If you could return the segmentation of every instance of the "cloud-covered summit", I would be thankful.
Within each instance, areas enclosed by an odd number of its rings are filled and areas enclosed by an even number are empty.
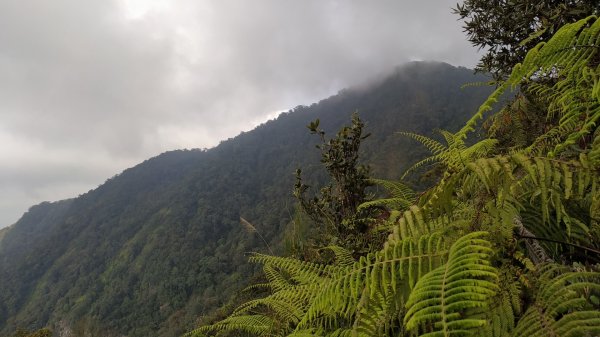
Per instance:
[[[438,60],[457,65],[474,66],[477,56],[464,37],[459,24],[451,13],[452,1],[307,1],[277,0],[238,1],[229,0],[197,1],[123,0],[119,1],[31,0],[7,0],[0,3],[0,187],[0,227],[13,223],[29,206],[44,200],[55,200],[80,194],[102,183],[105,179],[146,158],[170,149],[210,147],[255,125],[274,113],[301,104],[308,104],[350,85],[363,82],[388,71],[397,65],[415,59]]]

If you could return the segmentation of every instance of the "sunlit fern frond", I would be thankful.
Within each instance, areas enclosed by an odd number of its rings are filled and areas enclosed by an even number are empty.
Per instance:
[[[449,173],[461,169],[469,162],[488,155],[496,148],[497,140],[491,139],[484,139],[470,146],[465,145],[465,138],[461,138],[459,134],[454,134],[445,130],[438,130],[445,140],[446,145],[424,136],[406,132],[400,132],[399,134],[410,137],[418,141],[428,148],[433,155],[418,162],[412,166],[403,174],[402,179],[419,168],[429,163],[439,163],[443,165]]]
[[[448,146],[441,143],[440,142],[429,137],[410,132],[398,132],[399,135],[405,136],[413,139],[424,145],[429,151],[432,155],[421,160],[414,164],[408,169],[404,173],[400,179],[403,179],[413,172],[422,167],[428,164],[435,163],[442,161],[443,154],[448,151]]]
[[[464,218],[459,214],[455,217],[453,212],[431,212],[430,208],[413,205],[406,211],[393,211],[390,217],[390,233],[388,236],[388,242],[391,243],[410,238],[417,238],[423,235],[428,235],[432,233],[439,232],[445,233],[463,228],[466,223]]]
[[[293,286],[293,284],[289,277],[287,277],[279,270],[275,268],[269,264],[264,264],[263,271],[267,279],[271,289],[275,291],[279,291],[284,289],[288,289]]]
[[[493,251],[489,242],[484,239],[488,234],[484,232],[475,232],[466,235],[455,242],[450,249],[448,260],[445,264],[431,271],[419,280],[408,298],[406,305],[407,310],[404,320],[407,329],[417,333],[421,336],[439,336],[468,335],[474,333],[476,329],[486,324],[485,320],[477,316],[487,309],[489,301],[496,293],[498,289],[497,281],[498,277],[496,268],[492,267],[490,261]]]
[[[352,265],[356,262],[352,254],[352,252],[342,247],[338,246],[330,246],[322,248],[333,252],[335,256],[335,264],[338,266],[347,267]]]
[[[462,156],[468,160],[468,161],[472,161],[481,158],[488,157],[490,153],[494,150],[498,142],[494,139],[484,139],[463,150]]]
[[[384,297],[394,294],[398,296],[404,296],[400,289],[411,289],[420,277],[442,263],[447,254],[442,238],[438,233],[394,242],[388,242],[382,251],[363,257],[350,268],[343,270],[338,268],[338,273],[329,277],[326,281],[319,284],[319,288],[303,319],[299,324],[299,329],[309,327],[315,322],[327,316],[335,315],[337,319],[352,320],[364,291],[368,291],[369,298]]]
[[[230,317],[211,325],[203,326],[185,334],[186,337],[202,337],[209,333],[216,331],[242,331],[258,336],[274,336],[273,333],[274,319],[265,315],[248,315],[246,316],[236,316]]]
[[[434,156],[443,153],[447,149],[447,145],[445,145],[429,137],[414,133],[410,132],[405,132],[401,131],[397,134],[411,138],[417,141],[425,146]]]
[[[293,288],[274,292],[269,296],[248,301],[238,306],[230,316],[231,317],[251,315],[260,312],[269,312],[270,316],[282,325],[288,328],[298,323],[302,317],[309,299],[309,295],[311,290],[309,286],[305,285],[299,285]]]
[[[269,265],[280,270],[285,271],[289,278],[291,280],[296,283],[303,284],[317,283],[321,282],[323,278],[335,274],[340,268],[336,266],[319,264],[305,261],[289,257],[284,257],[253,253],[249,259],[251,262],[265,265]]]
[[[413,190],[401,182],[379,179],[369,179],[375,185],[382,186],[389,193],[390,197],[386,198],[383,198],[365,202],[358,207],[359,210],[375,206],[398,210],[399,209],[406,209],[416,202],[416,197]]]
[[[394,198],[400,198],[405,200],[409,202],[415,202],[415,192],[411,188],[407,186],[403,183],[399,181],[393,181],[381,179],[375,179],[373,178],[369,180],[374,184],[381,186],[386,189],[387,192]]]

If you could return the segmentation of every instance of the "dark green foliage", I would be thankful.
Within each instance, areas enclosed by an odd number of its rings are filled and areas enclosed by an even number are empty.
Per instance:
[[[298,107],[276,119],[207,151],[173,151],[149,160],[114,177],[92,191],[68,201],[44,204],[34,207],[16,224],[0,235],[0,335],[10,335],[19,326],[52,326],[54,331],[71,331],[74,335],[113,336],[176,336],[211,318],[215,309],[227,304],[230,296],[251,281],[256,269],[246,263],[246,252],[267,250],[261,239],[244,231],[240,224],[240,216],[252,223],[276,252],[282,248],[281,238],[293,215],[294,199],[290,192],[296,167],[304,167],[303,176],[307,183],[318,185],[326,181],[327,172],[320,167],[316,139],[306,132],[304,125],[319,118],[321,128],[329,133],[339,129],[349,118],[352,111],[359,111],[366,124],[365,130],[374,134],[361,145],[361,158],[372,164],[374,177],[396,178],[424,152],[407,140],[393,134],[398,130],[426,133],[433,128],[456,130],[490,91],[486,88],[460,90],[461,84],[481,80],[469,70],[436,63],[414,63],[398,69],[395,73],[367,88],[344,90],[337,95],[307,107]]]
[[[580,269],[553,265],[546,265],[539,269],[539,283],[532,306],[526,311],[516,327],[513,336],[533,337],[552,336],[596,336],[600,334],[600,305],[598,305],[598,299],[600,295],[600,275]]]
[[[600,13],[600,0],[574,0],[570,1],[556,0],[503,0],[499,1],[477,0],[467,0],[456,5],[455,11],[465,23],[464,28],[470,42],[474,45],[486,51],[477,67],[479,71],[491,73],[496,80],[505,79],[510,73],[512,67],[523,60],[526,53],[540,42],[546,41],[556,33],[558,29],[564,25],[584,18],[592,14]]]
[[[497,114],[495,114],[488,119],[484,125],[487,129],[490,137],[497,140],[499,149],[506,151],[522,148],[532,143],[537,137],[541,136],[554,121],[548,119],[546,115],[546,107],[544,102],[539,102],[540,99],[532,95],[528,95],[522,91]]]
[[[308,127],[312,134],[318,134],[322,143],[316,146],[321,150],[321,162],[326,170],[331,182],[320,190],[319,194],[313,197],[305,195],[310,186],[303,184],[300,169],[296,171],[296,183],[294,187],[294,195],[298,201],[303,211],[309,217],[316,228],[311,233],[316,248],[333,245],[342,247],[352,252],[357,256],[364,255],[383,241],[377,239],[378,234],[374,228],[374,218],[379,210],[374,207],[358,207],[373,198],[366,191],[372,184],[369,176],[370,170],[368,166],[359,164],[359,153],[361,142],[370,135],[363,135],[364,124],[360,119],[357,114],[353,114],[351,126],[345,126],[337,134],[335,138],[325,139],[325,132],[319,128],[319,119],[310,123]]]

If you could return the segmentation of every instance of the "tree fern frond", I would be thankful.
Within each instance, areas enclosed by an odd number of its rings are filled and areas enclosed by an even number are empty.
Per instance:
[[[474,144],[468,147],[465,144],[465,139],[460,137],[458,133],[454,134],[444,130],[437,130],[445,139],[447,145],[444,145],[427,137],[417,135],[410,133],[401,133],[399,134],[407,135],[421,142],[429,149],[433,148],[432,155],[418,162],[409,168],[403,175],[401,179],[403,179],[409,174],[427,163],[438,162],[445,166],[447,172],[451,172],[462,169],[468,163],[479,158],[486,156],[496,148],[497,140],[493,139],[485,139]],[[435,142],[435,146],[431,146],[431,142]]]
[[[439,157],[435,156],[430,156],[421,160],[414,164],[405,171],[402,175],[400,179],[402,180],[418,169],[428,164],[431,164],[439,162]]]
[[[311,322],[327,314],[336,313],[342,317],[351,318],[365,289],[369,292],[369,297],[375,297],[378,292],[386,296],[391,293],[401,296],[397,289],[411,289],[420,277],[439,265],[444,259],[447,253],[444,247],[440,234],[422,235],[418,238],[411,238],[396,242],[388,242],[382,251],[363,257],[350,268],[343,270],[338,268],[338,274],[334,275],[318,285],[318,290],[298,327],[302,328],[310,326]]]
[[[278,295],[276,296],[271,296],[264,298],[257,299],[246,302],[237,308],[229,317],[241,317],[246,315],[259,307],[267,308],[271,310],[271,317],[276,319],[279,322],[285,322],[290,324],[294,324],[298,323],[303,313],[301,309],[302,307],[297,299],[300,294],[295,290],[293,291],[275,293]]]
[[[483,119],[485,114],[491,111],[493,106],[511,85],[509,82],[502,82],[494,91],[479,108],[477,112],[471,117],[459,131],[455,134],[457,138],[464,142],[470,132],[474,131],[477,124]]]
[[[414,133],[410,132],[405,132],[401,131],[397,133],[399,134],[411,138],[419,142],[425,146],[433,155],[438,155],[444,152],[447,148],[447,146],[429,137]]]
[[[248,315],[246,316],[237,316],[229,317],[212,325],[203,326],[188,333],[184,336],[197,337],[202,337],[206,333],[212,331],[242,331],[256,335],[265,336],[273,336],[272,330],[274,323],[273,319],[264,315]]]
[[[415,193],[412,189],[401,182],[397,181],[393,181],[380,179],[369,179],[374,184],[384,187],[389,194],[394,198],[398,198],[403,199],[409,202],[414,202],[416,197],[415,198]]]
[[[484,139],[463,150],[463,157],[470,161],[485,157],[487,157],[495,148],[498,142],[497,140],[493,139]]]
[[[450,147],[439,142],[431,138],[421,135],[409,132],[398,132],[398,134],[409,137],[419,142],[425,146],[432,154],[432,156],[426,158],[414,164],[403,173],[401,180],[408,176],[411,173],[415,171],[419,168],[425,165],[430,163],[441,162],[448,157],[446,154],[450,151]],[[443,134],[445,133],[439,132]]]
[[[358,210],[364,209],[377,206],[382,206],[391,209],[399,210],[406,209],[416,202],[416,197],[413,190],[404,184],[398,181],[394,181],[379,179],[369,179],[374,184],[384,187],[391,197],[373,200],[365,202],[358,206]]]
[[[477,336],[500,337],[508,337],[515,327],[518,316],[521,314],[522,310],[521,296],[522,290],[521,284],[516,277],[524,271],[513,265],[504,265],[499,268],[499,289],[496,295],[489,301],[489,309],[481,316],[490,323],[483,326],[474,334]]]
[[[539,286],[535,298],[535,303],[528,309],[520,320],[512,336],[540,337],[545,336],[595,336],[600,334],[600,314],[597,307],[591,301],[591,296],[600,296],[600,273],[595,272],[573,271],[566,267],[554,264],[549,264],[542,269],[539,279]]]
[[[557,127],[558,132],[551,133],[552,138],[542,134],[541,140],[549,146],[553,146],[549,154],[554,156],[564,151],[569,147],[575,145],[588,135],[593,134],[597,129],[597,123],[600,118],[600,102],[598,98],[598,69],[595,63],[599,50],[597,42],[600,35],[600,22],[596,17],[592,16],[586,19],[566,25],[557,32],[554,37],[547,42],[541,44],[528,54],[523,63],[515,68],[508,81],[514,84],[524,81],[530,85],[531,89],[541,97],[546,98],[549,104],[549,119],[556,115],[560,117]],[[551,78],[558,79],[548,85],[543,79]],[[555,140],[554,144],[548,143],[548,139]],[[533,144],[541,144],[540,139]]]
[[[403,310],[403,301],[398,300],[402,298],[390,291],[389,293],[376,292],[372,296],[366,287],[363,292],[356,311],[356,315],[352,329],[353,336],[363,336],[367,337],[374,336],[387,336],[394,332],[397,334],[400,328],[399,324],[396,324],[396,319]]]
[[[457,139],[454,134],[446,130],[441,129],[437,131],[440,133],[444,139],[447,145],[447,148],[456,148],[460,151],[464,150],[466,147],[464,143],[458,140]]]
[[[407,329],[422,332],[421,336],[440,336],[465,335],[486,324],[485,320],[477,318],[469,311],[480,312],[487,307],[489,299],[496,294],[498,287],[496,283],[498,277],[496,269],[490,265],[490,259],[493,251],[489,242],[483,239],[488,234],[484,232],[475,232],[464,236],[452,244],[448,261],[443,265],[423,276],[417,283],[406,303],[407,311],[404,320]]]
[[[447,229],[456,227],[462,221],[453,219],[444,214],[432,214],[428,208],[411,205],[409,209],[403,212],[393,211],[390,220],[392,224],[390,232],[388,236],[388,242],[400,241],[406,239],[415,238],[432,233],[441,231],[444,227]]]
[[[255,283],[257,284],[252,284],[242,289],[242,292],[248,292],[256,290],[262,290],[266,289],[268,290],[272,290],[272,285],[269,283]]]
[[[395,210],[400,209],[400,210],[409,208],[413,203],[401,198],[381,198],[383,199],[378,199],[366,202],[361,204],[358,209],[360,210],[372,207],[384,207],[388,209],[392,209]]]
[[[319,282],[324,277],[328,275],[335,274],[338,268],[337,266],[326,265],[299,260],[294,258],[274,256],[257,253],[253,253],[249,258],[250,262],[263,264],[264,265],[268,264],[281,270],[285,270],[289,274],[290,278],[297,282],[306,284],[310,283]]]
[[[463,197],[468,198],[480,192],[483,188],[486,192],[494,197],[494,203],[508,208],[510,204],[521,210],[530,207],[522,203],[525,201],[534,208],[540,210],[540,216],[532,217],[531,225],[539,227],[555,224],[559,228],[541,230],[557,234],[566,233],[568,238],[575,240],[585,240],[589,238],[588,227],[570,209],[566,203],[579,202],[598,198],[600,178],[584,161],[562,161],[541,157],[530,157],[522,153],[516,153],[510,156],[499,156],[488,158],[482,158],[466,165],[466,169],[453,175],[454,180],[448,179],[439,184],[435,193],[446,198],[431,199],[428,208],[435,208],[448,203],[448,198],[452,198],[454,192],[460,188]],[[493,204],[488,204],[487,212],[495,212],[492,208]],[[526,220],[523,225],[531,230]]]
[[[263,271],[269,282],[270,287],[275,291],[279,291],[288,288],[292,287],[292,284],[289,279],[284,276],[281,271],[276,269],[270,264],[264,264]]]
[[[326,249],[330,250],[334,253],[335,257],[335,261],[336,265],[344,267],[347,267],[352,265],[356,262],[353,256],[352,257],[352,252],[342,247],[336,246],[329,246],[323,248]]]
[[[600,117],[600,70],[597,66],[597,58],[599,53],[598,42],[600,34],[600,21],[593,15],[586,19],[565,25],[547,42],[541,43],[529,51],[523,62],[515,66],[509,78],[494,91],[474,115],[456,135],[458,139],[464,140],[477,124],[483,116],[507,89],[521,87],[547,102],[549,120],[559,116],[559,121],[555,127],[541,135],[528,150],[539,155],[541,150],[554,157],[572,147],[576,146],[585,151],[590,145],[581,145],[581,141],[590,135],[596,134]]]

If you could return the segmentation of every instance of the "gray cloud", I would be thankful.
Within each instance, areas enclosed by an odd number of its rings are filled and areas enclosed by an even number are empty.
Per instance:
[[[365,82],[411,59],[440,60],[458,65],[473,66],[478,56],[465,40],[459,24],[451,13],[452,1],[393,0],[371,1],[268,0],[246,1],[138,0],[88,1],[66,0],[8,0],[0,2],[0,142],[0,227],[12,224],[31,204],[74,196],[98,185],[114,174],[149,157],[170,149],[214,146],[222,139],[235,135],[278,111],[319,100],[349,85]]]

